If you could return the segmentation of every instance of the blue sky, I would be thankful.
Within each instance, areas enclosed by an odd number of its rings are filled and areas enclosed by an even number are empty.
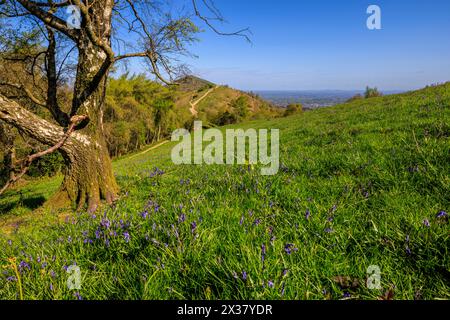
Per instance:
[[[198,58],[186,60],[194,73],[209,80],[244,90],[307,90],[336,89],[345,90],[362,89],[367,85],[376,86],[382,90],[406,90],[419,88],[429,84],[450,80],[450,0],[394,0],[378,1],[351,0],[339,1],[313,0],[214,0],[228,23],[217,26],[224,31],[231,31],[248,26],[252,32],[252,45],[238,37],[225,37],[216,35],[205,27],[205,32],[200,34],[201,41],[191,48]],[[372,4],[380,6],[382,13],[382,30],[367,30],[367,7]]]

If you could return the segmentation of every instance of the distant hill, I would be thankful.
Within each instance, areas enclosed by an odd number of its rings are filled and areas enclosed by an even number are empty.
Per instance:
[[[190,113],[193,117],[214,125],[223,125],[248,120],[277,117],[281,115],[283,110],[254,94],[245,92],[231,88],[227,86],[220,86],[206,80],[193,76],[188,76],[176,81],[178,85],[175,89],[174,98],[175,106],[178,113],[185,114]]]
[[[215,86],[215,84],[209,81],[200,78],[195,76],[190,75],[181,78],[175,81],[175,82],[178,86],[177,85],[177,90],[184,92],[203,90],[207,88],[210,88]]]

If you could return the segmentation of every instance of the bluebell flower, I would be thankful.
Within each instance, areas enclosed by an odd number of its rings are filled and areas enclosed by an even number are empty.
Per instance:
[[[19,264],[19,271],[21,272],[25,270],[26,269],[28,269],[29,271],[30,267],[29,264],[27,262],[23,261],[22,260]]]
[[[436,217],[439,218],[443,218],[448,216],[447,212],[443,211],[440,211],[437,215]]]
[[[409,247],[407,245],[406,247],[406,252],[408,255],[412,255],[410,254],[412,253]]]
[[[295,251],[299,250],[295,247],[295,245],[291,243],[287,243],[289,244],[286,244],[284,248],[285,252],[289,255],[293,252],[291,251]]]
[[[191,223],[191,232],[194,233],[197,227],[197,223],[195,221]]]
[[[148,217],[148,211],[146,210],[142,212],[141,215],[142,218],[145,219]]]
[[[308,209],[307,208],[305,215],[305,219],[309,220],[308,219],[310,218],[311,214],[310,210]]]

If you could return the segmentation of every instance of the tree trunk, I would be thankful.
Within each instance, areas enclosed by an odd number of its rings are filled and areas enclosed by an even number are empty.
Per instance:
[[[111,161],[105,146],[90,136],[80,132],[74,132],[63,145],[60,150],[67,164],[64,180],[59,193],[54,197],[55,201],[70,200],[77,203],[80,209],[87,202],[89,212],[95,211],[100,203],[100,199],[104,199],[109,203],[113,202],[117,196],[118,188],[112,170]],[[64,137],[64,129],[45,120],[30,112],[16,103],[0,95],[0,119],[16,127],[29,136],[46,145],[55,145]]]
[[[93,39],[89,36],[87,28],[82,25],[80,38],[77,46],[79,52],[77,74],[74,89],[74,98],[71,112],[71,116],[78,114],[88,115],[89,119],[88,125],[76,133],[84,135],[82,140],[73,139],[68,147],[62,148],[62,153],[67,165],[67,170],[63,184],[62,189],[68,195],[70,200],[77,201],[79,208],[87,202],[89,211],[96,211],[101,199],[105,199],[108,203],[112,203],[117,197],[118,189],[112,169],[112,165],[104,135],[103,120],[104,101],[106,92],[107,75],[112,62],[102,48],[97,44],[93,43]],[[111,33],[112,0],[103,0],[92,4],[90,8],[90,16],[93,29],[101,42],[109,46]]]
[[[113,62],[113,53],[104,48],[110,47],[112,9],[114,5],[114,0],[100,0],[91,3],[89,7],[89,19],[83,19],[77,40],[78,56],[77,72],[74,87],[73,99],[70,117],[77,115],[87,115],[89,120],[79,126],[59,150],[63,156],[66,163],[66,170],[64,180],[59,193],[53,198],[56,202],[68,200],[77,203],[79,210],[87,203],[89,212],[96,211],[102,198],[110,204],[117,198],[118,188],[112,169],[112,165],[104,135],[103,122],[103,111],[108,71]],[[0,95],[0,119],[14,126],[31,137],[46,145],[52,146],[59,142],[64,135],[64,129],[40,118],[14,102]]]
[[[4,164],[8,172],[8,179],[14,179],[15,175],[16,150],[14,145],[15,135],[2,124],[0,122],[0,140],[5,147],[6,148],[6,152],[4,156]]]

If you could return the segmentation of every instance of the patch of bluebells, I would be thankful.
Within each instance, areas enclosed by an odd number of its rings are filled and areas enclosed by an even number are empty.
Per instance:
[[[157,167],[155,167],[152,172],[151,171],[149,177],[152,178],[158,176],[162,176],[165,172],[159,168]]]
[[[293,251],[294,252],[298,251],[298,247],[297,249],[294,244],[290,243],[288,243],[284,246],[284,250],[286,254],[291,255]]]

